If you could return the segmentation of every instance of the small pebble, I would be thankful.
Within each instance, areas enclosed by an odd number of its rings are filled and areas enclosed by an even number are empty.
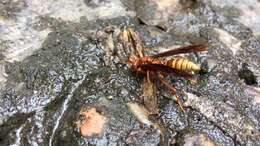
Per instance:
[[[96,136],[100,137],[101,136],[105,126],[105,124],[107,121],[106,117],[97,112],[95,108],[92,108],[85,111],[80,112],[79,117],[77,122],[76,120],[76,125],[79,132],[82,136],[87,137],[91,137]]]

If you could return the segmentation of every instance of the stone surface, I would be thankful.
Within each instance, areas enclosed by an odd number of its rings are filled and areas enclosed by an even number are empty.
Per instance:
[[[67,0],[56,1],[52,0],[41,1],[35,0],[2,0],[0,6],[0,145],[72,145],[76,146],[91,145],[153,145],[174,143],[179,144],[185,143],[185,135],[201,133],[215,144],[224,146],[243,145],[260,145],[259,133],[260,123],[259,87],[260,83],[260,48],[258,17],[259,1],[246,2],[241,0],[224,1],[198,0],[191,1],[181,0],[161,1],[133,0],[129,1],[109,0],[81,0],[74,2]],[[122,27],[132,26],[139,34],[145,48],[145,54],[151,54],[165,50],[173,46],[179,46],[196,43],[209,43],[210,47],[207,52],[185,54],[186,57],[209,68],[209,73],[199,76],[196,84],[190,84],[188,80],[174,77],[166,78],[177,86],[179,94],[184,102],[186,114],[183,113],[172,99],[172,94],[160,85],[157,93],[158,103],[158,114],[150,120],[158,121],[164,132],[162,136],[157,130],[139,122],[126,106],[128,102],[140,102],[138,98],[142,95],[141,78],[136,77],[131,73],[131,69],[124,63],[128,56],[124,51],[118,37]],[[74,122],[77,118],[77,115],[83,107],[94,107],[108,118],[104,134],[100,137],[83,138],[74,130]],[[154,15],[158,9],[163,17],[158,17]],[[170,11],[168,6],[174,6],[174,12]],[[134,16],[138,16],[139,20]]]

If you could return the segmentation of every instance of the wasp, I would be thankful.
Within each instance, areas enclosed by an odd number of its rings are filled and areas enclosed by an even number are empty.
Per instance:
[[[168,59],[168,57],[176,55],[185,53],[198,52],[205,51],[208,46],[207,44],[196,44],[184,46],[177,48],[171,49],[167,51],[147,56],[144,54],[144,50],[136,33],[132,28],[128,28],[123,31],[123,39],[130,43],[132,46],[132,51],[130,56],[127,62],[131,67],[135,74],[140,75],[146,76],[144,84],[149,87],[152,86],[156,79],[158,80],[173,93],[176,97],[176,101],[180,107],[183,112],[185,112],[180,99],[177,95],[176,86],[165,79],[166,76],[177,76],[191,78],[195,74],[200,72],[203,70],[201,66],[183,57],[179,57]],[[153,91],[151,88],[150,91],[144,91],[151,95]]]

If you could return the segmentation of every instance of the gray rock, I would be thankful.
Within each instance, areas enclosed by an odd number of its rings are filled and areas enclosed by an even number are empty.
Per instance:
[[[161,6],[145,1],[105,1],[78,1],[74,3],[63,1],[52,2],[48,1],[6,1],[1,2],[0,19],[0,88],[0,145],[73,145],[77,146],[88,145],[123,145],[127,144],[146,145],[160,145],[164,137],[163,145],[173,143],[178,144],[189,143],[190,138],[185,138],[186,134],[194,139],[193,133],[201,133],[217,145],[260,145],[259,134],[260,124],[259,95],[258,90],[260,83],[260,59],[258,25],[247,23],[250,19],[245,19],[244,15],[248,9],[241,10],[247,4],[238,2],[233,6],[231,1],[223,4],[218,1],[166,1],[158,1]],[[127,108],[126,103],[135,101],[140,103],[141,89],[141,78],[134,77],[129,66],[123,64],[129,54],[124,52],[118,36],[122,27],[132,26],[139,34],[148,54],[159,52],[172,46],[178,46],[196,43],[209,43],[210,47],[207,52],[184,54],[188,58],[203,65],[209,69],[207,74],[197,76],[198,80],[197,84],[190,84],[188,80],[175,77],[166,78],[176,86],[185,106],[186,114],[182,113],[177,104],[172,100],[172,94],[159,84],[159,88],[157,93],[159,114],[149,120],[158,122],[165,130],[163,137],[155,129],[141,123],[135,118]],[[95,107],[104,113],[109,120],[103,136],[99,138],[83,138],[74,130],[74,123],[79,112],[83,107]],[[135,14],[146,23],[141,25],[135,18]],[[163,18],[153,14],[159,8]],[[166,29],[157,29],[159,24],[165,24]],[[166,6],[176,6],[173,13]],[[260,6],[259,2],[255,2],[254,8]],[[257,13],[258,9],[252,9],[251,13]],[[247,6],[253,6],[249,2]],[[107,99],[113,97],[112,101]]]

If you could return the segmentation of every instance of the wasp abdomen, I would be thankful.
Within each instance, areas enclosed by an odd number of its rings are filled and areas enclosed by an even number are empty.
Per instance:
[[[175,59],[174,59],[167,61],[167,65],[171,66],[172,68],[187,72],[197,72],[201,70],[200,66],[185,58],[177,58]]]

